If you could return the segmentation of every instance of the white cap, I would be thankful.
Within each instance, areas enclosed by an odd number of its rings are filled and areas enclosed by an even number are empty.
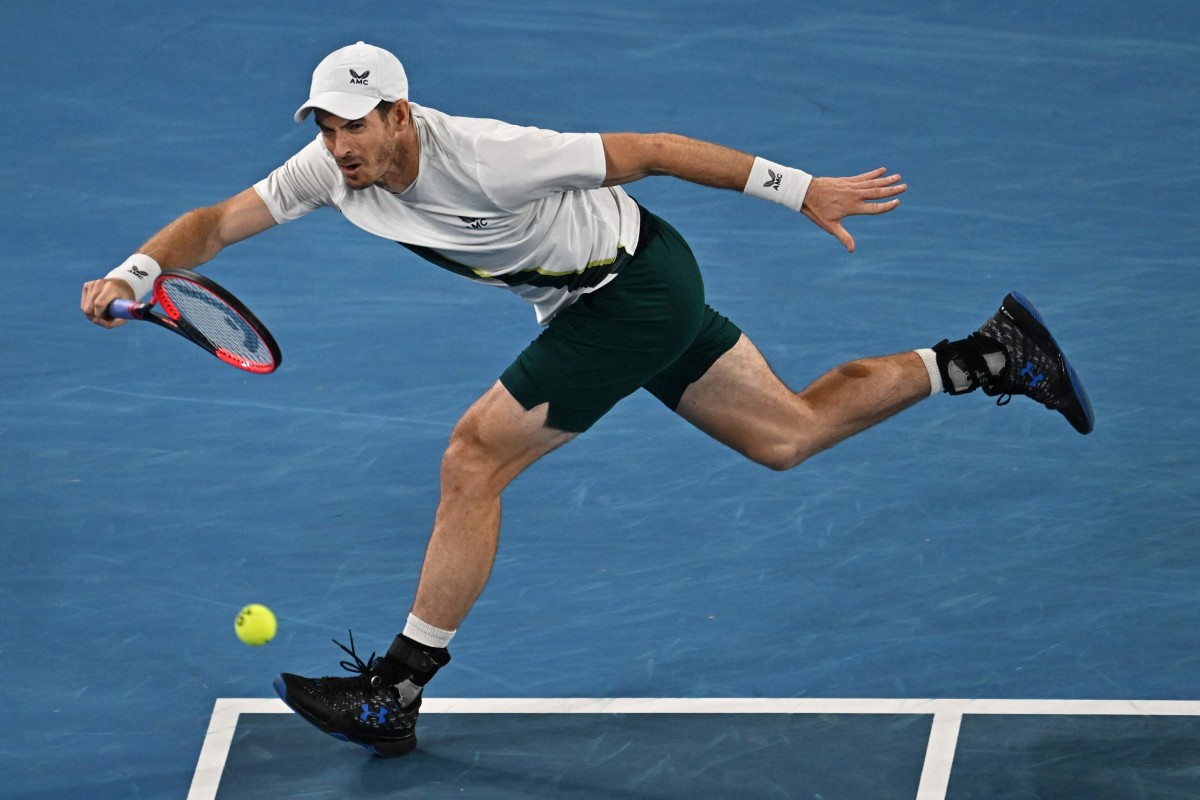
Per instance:
[[[338,49],[324,58],[313,72],[309,98],[294,114],[295,122],[302,122],[313,108],[321,109],[347,120],[359,119],[365,116],[382,101],[392,102],[408,96],[408,83],[405,71],[399,60],[391,53],[381,48],[361,42]]]

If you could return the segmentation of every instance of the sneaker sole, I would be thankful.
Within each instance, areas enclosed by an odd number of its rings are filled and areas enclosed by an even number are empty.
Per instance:
[[[300,717],[323,733],[340,741],[358,745],[378,756],[385,757],[396,757],[405,755],[413,751],[417,745],[417,739],[414,735],[398,741],[381,741],[367,742],[355,740],[344,734],[324,730],[322,722],[311,716],[308,712],[289,701],[287,695],[287,687],[282,675],[277,675],[273,682],[273,688],[282,701]]]
[[[1019,325],[1041,345],[1051,351],[1060,362],[1069,380],[1072,395],[1065,404],[1057,409],[1079,433],[1086,435],[1094,431],[1094,414],[1088,394],[1080,378],[1051,334],[1043,318],[1034,305],[1020,293],[1014,291],[1007,296],[1002,306],[1012,319]]]

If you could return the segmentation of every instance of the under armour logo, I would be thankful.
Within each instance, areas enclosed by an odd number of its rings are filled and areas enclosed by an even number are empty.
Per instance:
[[[469,228],[478,230],[487,226],[487,220],[483,218],[474,218],[461,216],[459,217]]]
[[[134,277],[139,279],[148,277],[148,273],[141,270],[135,266],[131,265],[129,269],[129,273]]]
[[[377,711],[372,711],[369,704],[363,702],[362,706],[363,712],[360,717],[360,720],[365,723],[373,719],[377,725],[382,726],[386,724],[386,720],[388,713],[387,707],[379,707]]]
[[[1029,388],[1036,388],[1045,378],[1044,374],[1039,373],[1035,375],[1033,362],[1028,361],[1020,371],[1020,375],[1025,378]]]
[[[773,170],[768,169],[770,179],[762,185],[765,187],[771,188],[777,191],[780,189],[781,182],[783,177],[782,173],[777,174]]]
[[[368,85],[367,79],[371,70],[367,70],[360,74],[353,69],[349,69],[351,77],[350,84]]]

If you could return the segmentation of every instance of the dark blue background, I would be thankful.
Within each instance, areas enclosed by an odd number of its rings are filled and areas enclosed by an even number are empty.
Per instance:
[[[413,100],[445,111],[565,130],[669,130],[727,144],[824,175],[854,174],[884,164],[911,184],[895,214],[851,221],[855,255],[784,208],[663,178],[633,185],[630,192],[688,236],[704,267],[711,302],[738,322],[796,388],[847,358],[928,346],[973,331],[1014,287],[1038,303],[1090,389],[1099,423],[1087,439],[1028,401],[995,410],[984,397],[936,398],[785,475],[766,472],[706,439],[644,395],[627,400],[587,435],[528,471],[506,494],[505,527],[493,580],[454,643],[455,661],[430,690],[441,696],[705,696],[1194,698],[1200,639],[1197,427],[1198,170],[1200,11],[1190,2],[922,3],[637,2],[165,4],[12,0],[0,7],[4,59],[0,221],[10,321],[0,337],[0,602],[8,612],[0,637],[8,723],[0,741],[0,797],[180,797],[186,792],[215,697],[268,696],[274,672],[331,673],[341,655],[327,640],[353,626],[358,641],[381,650],[404,622],[435,506],[437,463],[453,422],[536,333],[531,310],[504,293],[464,283],[323,211],[222,253],[205,271],[244,299],[281,341],[285,364],[273,377],[244,376],[148,325],[101,332],[77,312],[79,285],[106,272],[175,215],[241,191],[307,143],[315,129],[290,122],[315,64],[327,51],[362,38],[395,50],[408,69]],[[245,602],[266,602],[281,618],[276,642],[250,650],[233,638],[233,616]]]

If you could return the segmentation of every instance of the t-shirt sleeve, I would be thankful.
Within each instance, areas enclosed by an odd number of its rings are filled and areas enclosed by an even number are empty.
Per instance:
[[[480,136],[476,143],[476,157],[480,184],[489,197],[501,207],[514,210],[528,203],[556,193],[599,188],[606,177],[606,163],[602,141],[599,133],[563,133],[542,129],[501,124],[496,130]]]
[[[322,206],[333,205],[330,178],[334,179],[333,186],[337,185],[336,167],[328,156],[323,144],[318,140],[314,140],[286,162],[253,186],[277,223],[284,223],[298,218]]]

